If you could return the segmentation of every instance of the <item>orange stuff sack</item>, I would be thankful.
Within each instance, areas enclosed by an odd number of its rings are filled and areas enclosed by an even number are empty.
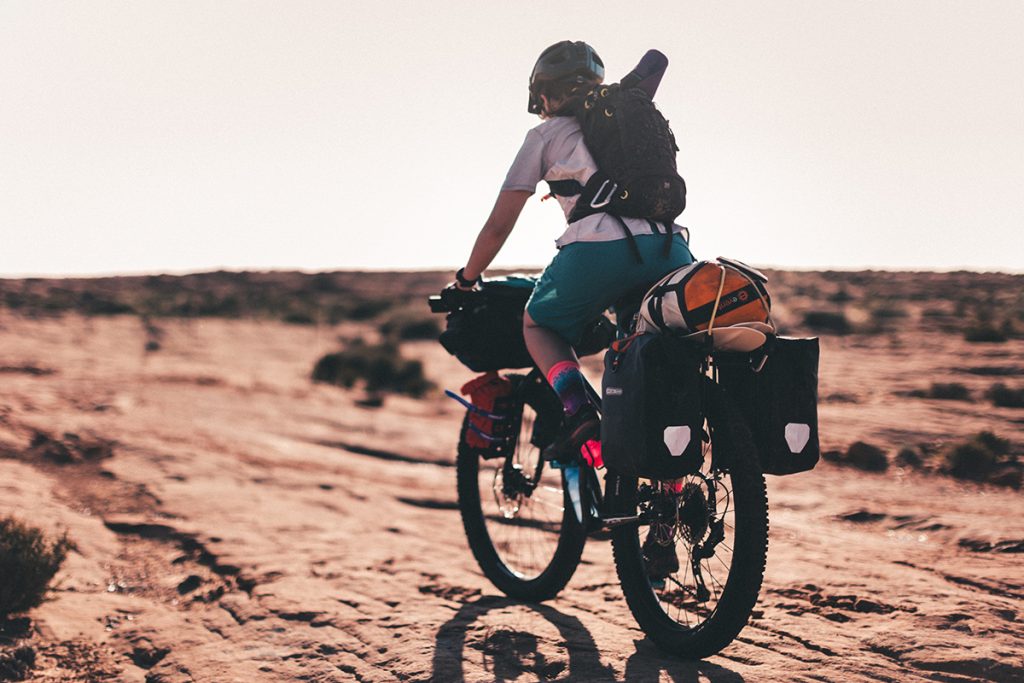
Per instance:
[[[470,410],[468,414],[469,423],[465,435],[465,443],[473,448],[497,452],[510,435],[509,428],[514,422],[509,398],[513,391],[513,382],[493,371],[484,374],[465,384],[460,390],[462,394],[469,397],[470,401],[477,410]]]
[[[653,286],[644,298],[639,312],[643,330],[649,332],[670,330],[692,333],[744,323],[759,323],[774,327],[770,318],[771,301],[765,285],[768,279],[758,271],[738,261],[719,257],[716,261],[699,261],[675,270]]]

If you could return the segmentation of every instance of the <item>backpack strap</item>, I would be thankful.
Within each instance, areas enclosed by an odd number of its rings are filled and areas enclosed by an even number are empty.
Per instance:
[[[636,243],[636,240],[623,219],[616,214],[609,213],[620,225],[629,243],[632,252],[638,264],[644,263],[642,256]]]
[[[576,180],[572,179],[556,180],[547,181],[549,188],[550,194],[563,197],[569,197],[579,195],[583,192],[584,186]]]
[[[567,221],[571,224],[588,216],[600,213],[606,213],[611,216],[619,223],[629,244],[637,263],[642,264],[643,260],[633,235],[622,218],[605,208],[617,197],[618,185],[606,174],[598,170],[591,177],[585,186],[574,179],[547,181],[551,195],[567,197],[579,196],[576,204]]]
[[[669,258],[671,251],[674,235],[671,228],[667,228],[665,232],[666,237],[663,249],[663,258]],[[647,221],[652,231],[652,234],[662,234],[659,223],[653,220],[648,218]]]

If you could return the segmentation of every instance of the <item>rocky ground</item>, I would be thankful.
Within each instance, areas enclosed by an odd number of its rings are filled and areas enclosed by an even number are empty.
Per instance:
[[[0,312],[0,515],[12,513],[51,532],[66,529],[75,546],[59,575],[54,598],[27,616],[0,625],[0,681],[19,645],[35,652],[31,681],[614,681],[1024,681],[1024,500],[1015,488],[969,483],[907,467],[874,474],[825,462],[811,473],[770,479],[771,541],[764,587],[755,616],[732,647],[705,662],[683,662],[657,651],[636,627],[618,589],[607,542],[593,540],[575,577],[559,598],[539,606],[506,600],[483,578],[466,546],[455,502],[453,458],[461,412],[436,392],[421,400],[389,396],[381,409],[359,405],[362,394],[308,381],[315,360],[361,329],[354,323],[314,326],[255,320],[171,319],[145,323],[135,316],[83,317],[73,314],[35,319]],[[905,446],[934,447],[986,428],[1009,440],[1018,454],[1024,441],[1024,413],[981,400],[993,377],[970,369],[998,367],[1012,383],[1024,373],[1024,341],[969,346],[957,334],[889,332],[823,339],[821,429],[824,448],[840,450],[861,439],[892,453]],[[423,360],[429,377],[441,387],[457,387],[472,375],[430,341],[404,344],[405,353]],[[957,402],[905,396],[933,381],[961,381],[975,399]]]

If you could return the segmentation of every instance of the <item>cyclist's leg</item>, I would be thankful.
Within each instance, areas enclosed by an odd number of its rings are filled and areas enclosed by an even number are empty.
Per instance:
[[[682,236],[676,234],[672,240],[670,253],[665,255],[665,235],[641,235],[634,239],[644,262],[638,263],[626,239],[604,242],[577,242],[563,247],[544,271],[527,305],[524,320],[524,334],[528,350],[545,375],[558,362],[576,359],[571,345],[578,343],[585,328],[626,293],[640,286],[651,283],[673,270],[690,263],[694,260]]]

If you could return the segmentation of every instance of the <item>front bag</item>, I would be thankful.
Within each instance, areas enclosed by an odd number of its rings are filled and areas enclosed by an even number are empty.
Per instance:
[[[601,431],[602,456],[609,472],[622,476],[664,480],[677,478],[697,470],[703,459],[702,365],[705,355],[684,340],[666,335],[634,336],[621,352],[613,350],[606,354],[602,386],[602,408]]]
[[[810,470],[817,464],[820,453],[817,411],[817,388],[819,345],[817,338],[798,339],[778,337],[772,339],[761,349],[750,354],[734,354],[716,353],[714,357],[718,381],[729,399],[746,420],[756,444],[763,471],[767,474],[784,475]]]

